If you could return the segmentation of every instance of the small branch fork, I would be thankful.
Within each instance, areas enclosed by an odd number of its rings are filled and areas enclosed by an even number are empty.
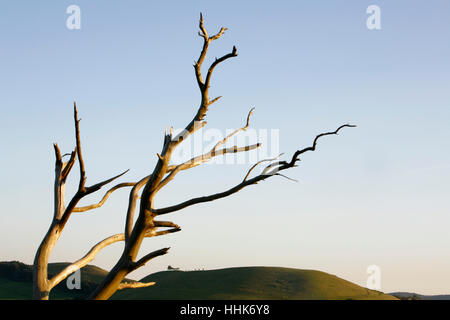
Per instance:
[[[73,212],[82,212],[94,209],[102,206],[109,197],[111,193],[121,188],[132,186],[135,184],[133,183],[121,183],[109,189],[99,203],[78,208],[76,206],[82,198],[99,190],[104,186],[112,182],[127,173],[129,169],[113,177],[87,187],[85,185],[87,181],[84,160],[82,154],[80,132],[79,124],[81,120],[78,117],[78,111],[75,101],[74,103],[74,113],[75,133],[76,145],[75,149],[71,154],[70,158],[66,165],[63,164],[64,168],[60,178],[61,182],[65,183],[67,177],[74,164],[76,156],[78,157],[79,169],[80,171],[79,186],[77,191],[65,209],[58,213],[58,219],[61,226],[63,229],[70,216]],[[57,155],[57,162],[61,161],[61,157]],[[55,150],[58,149],[57,145],[55,143]]]

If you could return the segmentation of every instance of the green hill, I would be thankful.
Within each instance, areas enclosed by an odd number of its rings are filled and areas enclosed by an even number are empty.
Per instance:
[[[221,299],[225,300],[238,299],[292,299],[313,299],[318,300],[335,299],[396,299],[395,297],[376,291],[369,290],[337,277],[320,271],[294,269],[275,267],[239,267],[225,269],[202,271],[167,271],[154,273],[142,279],[143,282],[156,281],[155,286],[137,289],[127,289],[119,291],[112,297],[113,299],[158,300],[172,300],[183,299],[196,300]],[[32,291],[32,266],[17,262],[0,262],[0,299],[30,299]],[[68,290],[65,281],[61,282],[50,294],[50,299],[84,299],[106,275],[108,272],[91,264],[81,269],[81,290]],[[69,263],[51,263],[49,267],[49,274],[52,275],[63,269]]]
[[[33,266],[15,261],[10,262],[0,262],[0,299],[31,299],[32,295],[32,274]],[[92,265],[88,265],[81,269],[81,289],[68,290],[65,279],[53,289],[50,294],[50,299],[83,299],[96,288],[97,285],[103,280],[107,273],[107,271]],[[70,263],[51,263],[48,267],[49,276],[55,275]],[[125,281],[134,281],[128,279]]]
[[[112,299],[174,299],[204,300],[211,299],[272,299],[276,300],[285,299],[295,300],[306,299],[311,300],[370,299],[395,300],[395,297],[361,287],[350,282],[320,271],[294,269],[275,267],[240,267],[205,271],[165,271],[152,274],[142,279],[143,282],[156,281],[155,286],[137,289],[127,289],[116,293]]]

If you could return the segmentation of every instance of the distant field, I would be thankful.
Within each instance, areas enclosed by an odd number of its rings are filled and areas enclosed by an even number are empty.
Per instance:
[[[151,287],[136,289],[127,289],[119,291],[112,297],[113,299],[156,300],[176,300],[180,299],[197,300],[219,299],[228,300],[238,299],[311,300],[331,300],[357,299],[394,300],[398,298],[380,292],[367,289],[332,275],[319,271],[294,269],[275,267],[239,267],[225,269],[202,271],[167,271],[155,273],[145,277],[142,281],[155,281],[156,285]],[[31,299],[32,267],[18,262],[0,262],[0,299]],[[50,299],[81,299],[86,297],[106,275],[106,271],[90,264],[81,270],[81,290],[68,290],[64,281],[51,292]],[[68,263],[56,263],[49,266],[49,273],[53,274],[65,267]]]

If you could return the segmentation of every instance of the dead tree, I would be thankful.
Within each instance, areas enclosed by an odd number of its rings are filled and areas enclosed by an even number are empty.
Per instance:
[[[210,99],[209,94],[210,83],[214,69],[224,61],[237,56],[237,49],[233,46],[231,52],[215,60],[208,68],[204,78],[201,69],[210,44],[221,37],[227,29],[222,27],[217,34],[210,36],[205,29],[202,15],[200,15],[199,35],[203,40],[203,46],[199,57],[194,65],[195,75],[201,95],[200,105],[195,115],[182,132],[175,136],[172,131],[165,133],[161,152],[157,154],[157,161],[152,173],[136,182],[120,183],[110,188],[99,202],[88,206],[78,206],[79,201],[86,196],[95,192],[125,174],[128,170],[111,178],[86,187],[85,165],[82,154],[79,123],[76,104],[74,103],[75,138],[76,146],[70,154],[61,155],[58,145],[54,143],[54,149],[56,161],[55,168],[54,197],[54,214],[50,227],[38,249],[34,261],[33,284],[33,299],[48,299],[51,289],[77,270],[87,265],[105,246],[124,240],[123,252],[113,268],[90,296],[91,299],[108,299],[118,290],[125,288],[133,288],[149,286],[155,283],[123,283],[123,279],[131,272],[141,267],[154,258],[166,254],[170,248],[164,248],[148,253],[138,260],[137,257],[142,243],[145,238],[163,235],[180,231],[180,227],[173,222],[156,220],[162,216],[201,203],[212,201],[232,195],[247,187],[274,176],[285,176],[280,172],[295,167],[302,154],[315,150],[319,139],[324,136],[337,134],[343,127],[355,127],[348,124],[342,125],[334,131],[320,134],[315,137],[311,146],[295,151],[289,160],[283,162],[277,158],[259,161],[250,168],[242,181],[227,190],[214,194],[194,198],[163,208],[154,208],[154,199],[160,189],[174,179],[179,172],[195,167],[215,157],[231,153],[244,152],[257,149],[261,144],[241,146],[225,147],[228,140],[237,133],[248,128],[253,109],[251,109],[243,126],[216,143],[209,152],[194,157],[185,163],[174,164],[170,163],[172,153],[184,140],[206,124],[205,117],[210,106],[222,97]],[[124,233],[112,235],[96,244],[84,257],[69,265],[59,273],[49,278],[47,269],[50,254],[72,214],[100,208],[114,191],[126,187],[131,187],[128,203]],[[78,190],[66,206],[65,201],[65,182],[78,158],[79,176]],[[264,162],[269,162],[260,173],[251,177],[251,173]],[[138,205],[138,216],[134,223],[135,212]],[[62,161],[65,156],[69,157],[68,161]],[[159,232],[159,228],[167,228]]]

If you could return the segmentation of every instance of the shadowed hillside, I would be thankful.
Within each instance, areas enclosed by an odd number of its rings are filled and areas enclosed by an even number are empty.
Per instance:
[[[197,299],[201,300],[214,299],[292,299],[397,299],[377,291],[369,290],[337,277],[320,271],[294,269],[274,267],[240,267],[216,270],[202,271],[165,271],[152,274],[142,279],[142,282],[155,281],[156,285],[147,288],[135,289],[129,289],[117,292],[112,299]]]
[[[11,262],[0,262],[0,299],[32,299],[32,266],[15,261]],[[97,284],[106,276],[107,271],[92,265],[88,265],[81,269],[81,290],[75,289],[69,290],[66,285],[66,280],[64,280],[53,289],[50,294],[50,299],[83,299],[96,288]],[[50,277],[66,267],[70,263],[50,263],[48,267],[48,271]]]
[[[235,299],[320,299],[396,299],[395,297],[364,288],[330,274],[318,271],[293,269],[276,267],[239,267],[225,269],[202,271],[165,271],[152,274],[142,279],[143,282],[155,281],[156,285],[151,287],[136,289],[126,289],[117,292],[112,298],[117,299],[154,300],[161,299],[184,299],[195,300],[222,299],[226,300]],[[16,262],[0,262],[0,299],[31,299],[32,287],[32,266]],[[83,299],[94,290],[96,286],[106,275],[108,272],[91,264],[81,269],[81,290],[69,290],[66,285],[66,281],[62,281],[50,294],[50,299]],[[52,275],[63,269],[69,263],[51,263],[49,267],[49,274]]]

